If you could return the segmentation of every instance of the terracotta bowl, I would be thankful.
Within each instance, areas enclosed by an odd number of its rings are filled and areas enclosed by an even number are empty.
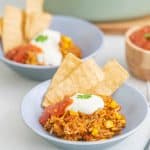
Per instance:
[[[139,26],[136,26],[138,27],[133,27],[128,30],[126,34],[126,58],[128,66],[132,74],[139,78],[143,80],[150,80],[150,51],[148,50],[144,50],[144,49],[137,46],[130,40],[130,35],[137,30],[138,30],[143,27]]]

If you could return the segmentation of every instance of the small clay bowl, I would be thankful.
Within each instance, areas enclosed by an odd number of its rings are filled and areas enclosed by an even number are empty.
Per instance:
[[[144,27],[142,26],[135,26],[137,27],[133,27],[129,29],[126,33],[126,58],[129,69],[133,75],[134,75],[140,79],[145,80],[150,80],[150,50],[146,50],[135,45],[130,39],[130,35],[134,33],[136,31]]]

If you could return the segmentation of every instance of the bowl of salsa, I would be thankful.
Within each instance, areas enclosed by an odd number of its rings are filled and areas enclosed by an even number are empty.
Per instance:
[[[133,27],[128,30],[126,34],[126,58],[128,66],[132,74],[139,78],[143,80],[150,80],[150,25],[146,25],[148,26],[139,26]]]

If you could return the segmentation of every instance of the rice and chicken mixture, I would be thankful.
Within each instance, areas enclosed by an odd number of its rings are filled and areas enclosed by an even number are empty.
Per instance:
[[[75,112],[70,110],[69,111],[65,111],[63,115],[59,116],[52,115],[46,122],[43,128],[51,134],[53,134],[58,137],[66,140],[77,141],[90,141],[103,140],[111,138],[116,135],[120,134],[122,130],[126,125],[126,121],[125,116],[120,113],[121,107],[117,102],[110,97],[106,96],[100,96],[103,98],[105,105],[103,109],[100,109],[90,115],[79,112]]]

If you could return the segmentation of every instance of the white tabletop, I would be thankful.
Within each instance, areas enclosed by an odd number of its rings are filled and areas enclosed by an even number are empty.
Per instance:
[[[20,108],[23,96],[34,86],[40,82],[29,80],[17,74],[8,68],[4,64],[0,63],[0,123],[0,149],[5,150],[28,150],[26,149],[33,150],[59,150],[53,147],[49,142],[40,137],[34,133],[28,128],[26,126],[23,121],[21,117]],[[105,38],[104,45],[102,49],[95,58],[98,63],[102,65],[111,58],[115,58],[125,67],[127,67],[125,62],[124,53],[124,38],[121,36],[106,36]],[[143,147],[150,136],[150,113],[149,115],[142,125],[137,131],[136,133],[113,147],[112,147],[107,150],[143,150]],[[146,83],[136,79],[131,76],[128,83],[134,86],[140,90],[144,94],[146,94]]]
[[[0,123],[0,149],[5,150],[36,150],[59,150],[52,146],[49,142],[38,136],[34,133],[28,128],[27,128],[22,119],[21,116],[20,108],[23,96],[33,87],[39,83],[35,81],[29,80],[17,74],[8,68],[4,64],[0,63]],[[124,44],[124,38],[121,36],[106,36],[105,38],[104,45],[102,49],[95,58],[97,62],[101,65],[111,58],[116,58],[123,66],[127,68],[124,55],[125,51]],[[146,119],[136,133],[125,140],[114,146],[107,150],[142,150],[145,144],[150,136],[150,112]],[[128,82],[128,83],[134,86],[140,90],[146,96],[146,83],[138,80],[131,76]],[[3,9],[6,4],[14,4],[15,6],[19,6],[23,7],[25,2],[24,0],[0,0],[0,14],[2,14]]]

